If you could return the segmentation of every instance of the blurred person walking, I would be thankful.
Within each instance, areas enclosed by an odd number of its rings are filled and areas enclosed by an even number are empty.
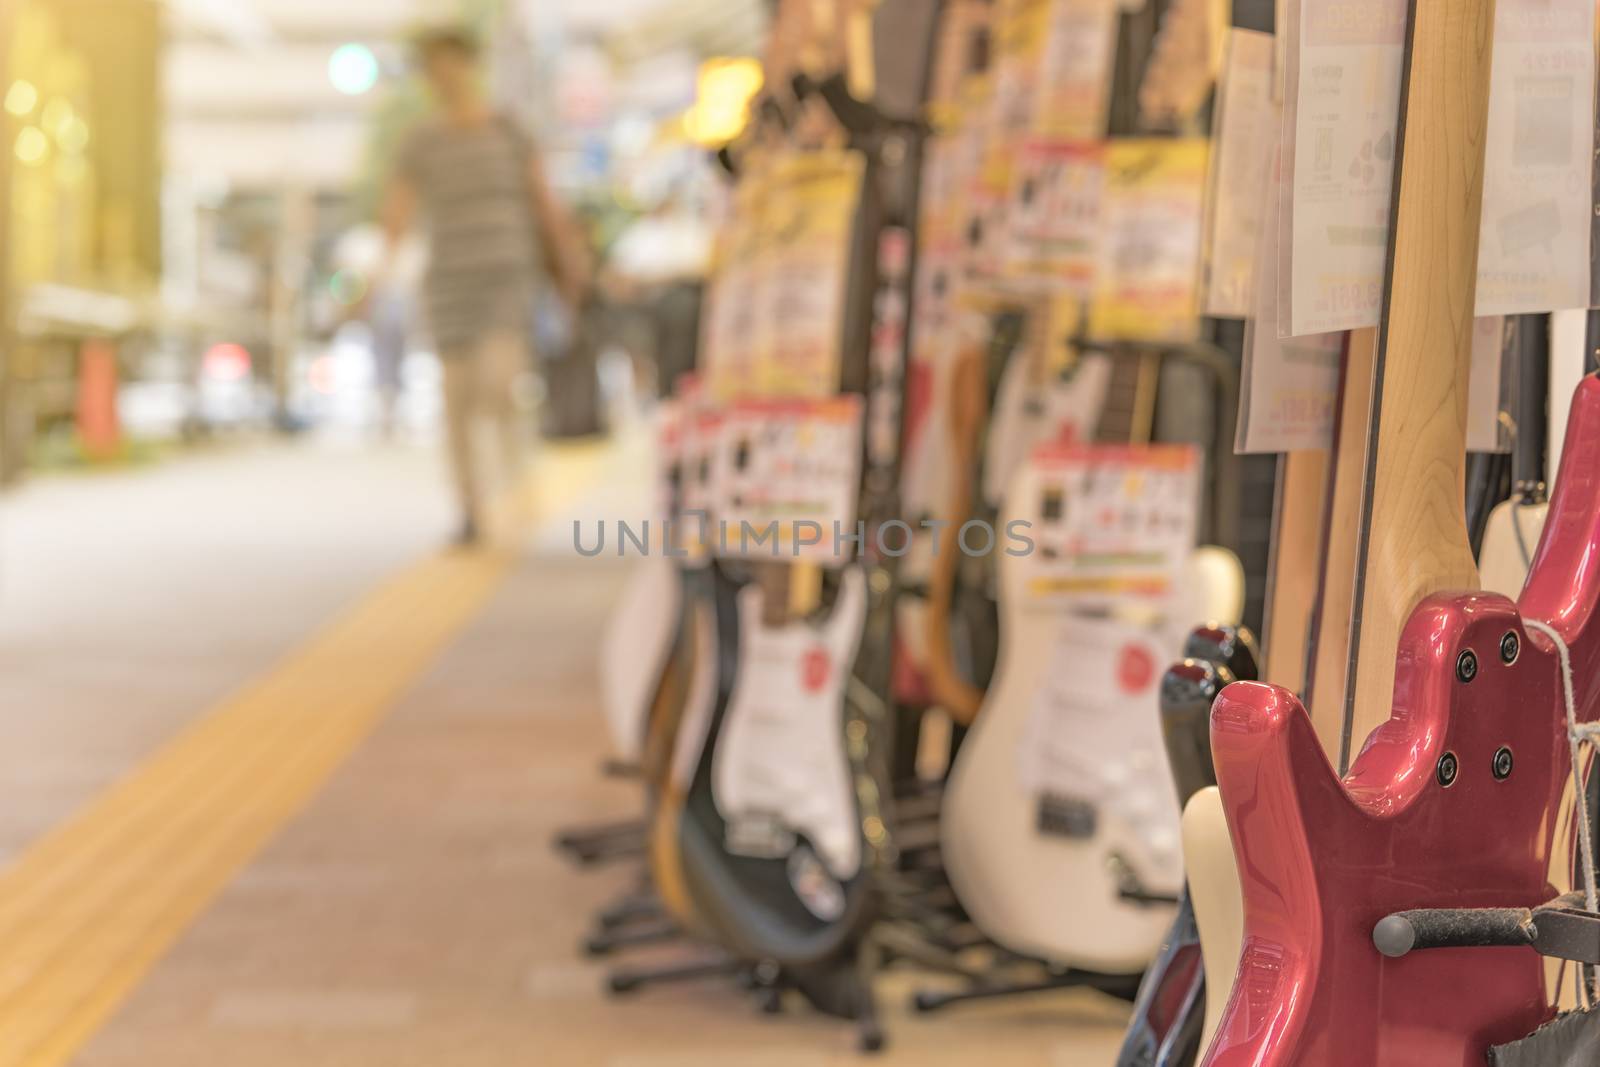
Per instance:
[[[437,106],[436,114],[418,123],[402,143],[383,203],[382,220],[390,260],[420,213],[426,222],[431,254],[423,286],[424,303],[443,368],[448,455],[462,515],[456,543],[467,546],[478,542],[484,525],[484,477],[474,438],[478,421],[491,422],[511,476],[519,473],[523,437],[514,393],[518,375],[531,368],[531,311],[534,292],[540,283],[551,283],[574,315],[581,304],[589,275],[588,253],[572,221],[550,193],[535,145],[513,119],[492,109],[481,89],[474,38],[462,30],[438,29],[416,38],[415,57]]]

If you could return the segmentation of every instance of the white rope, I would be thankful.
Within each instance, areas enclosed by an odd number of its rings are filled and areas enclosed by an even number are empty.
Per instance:
[[[1600,911],[1600,901],[1597,897],[1597,876],[1585,785],[1582,773],[1582,745],[1586,743],[1600,749],[1600,723],[1578,723],[1570,654],[1567,644],[1556,630],[1541,621],[1524,619],[1526,627],[1547,636],[1556,647],[1560,661],[1571,764],[1571,775],[1574,786],[1586,907],[1589,912]]]

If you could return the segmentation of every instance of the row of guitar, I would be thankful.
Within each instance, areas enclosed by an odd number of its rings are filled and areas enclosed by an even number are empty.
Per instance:
[[[1091,984],[1136,1000],[1124,1064],[1481,1063],[1591,999],[1600,950],[1600,915],[1585,894],[1588,806],[1568,778],[1577,752],[1567,733],[1600,713],[1600,632],[1590,626],[1600,589],[1600,480],[1600,380],[1579,386],[1546,532],[1518,603],[1491,592],[1425,598],[1401,633],[1393,712],[1340,777],[1295,696],[1261,682],[1254,640],[1237,625],[1209,624],[1184,635],[1151,620],[1057,617],[1005,603],[1007,559],[1000,559],[1001,652],[982,712],[957,749],[937,796],[896,781],[887,764],[891,713],[861,686],[862,665],[886,658],[893,589],[861,563],[807,581],[798,565],[651,558],[635,567],[601,653],[608,717],[620,754],[643,769],[651,813],[643,828],[653,889],[672,922],[723,946],[734,960],[763,961],[825,1010],[865,1017],[871,1044],[878,1040],[864,960],[882,922],[913,917],[933,955],[965,953],[964,919],[1005,950],[1046,964],[1046,985]],[[1235,614],[1240,597],[1214,559],[1191,576],[1201,617]],[[1006,989],[991,970],[952,965],[975,982],[967,994],[924,1000],[924,1007]],[[1559,1018],[1579,1043],[1600,1033],[1595,1013],[1576,1011]]]

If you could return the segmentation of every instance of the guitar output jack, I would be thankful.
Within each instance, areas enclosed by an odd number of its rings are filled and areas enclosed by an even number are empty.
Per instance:
[[[1438,761],[1436,769],[1436,776],[1440,785],[1447,788],[1452,785],[1458,775],[1459,763],[1455,754],[1447,751]]]
[[[1471,649],[1466,649],[1459,654],[1456,665],[1457,678],[1463,683],[1470,683],[1475,677],[1478,671],[1478,663],[1475,655]]]
[[[1492,766],[1492,772],[1495,779],[1502,781],[1509,777],[1513,766],[1513,754],[1509,747],[1503,746],[1495,753]]]

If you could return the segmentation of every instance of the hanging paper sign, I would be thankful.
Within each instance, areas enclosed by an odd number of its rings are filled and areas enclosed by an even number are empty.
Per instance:
[[[1254,313],[1247,323],[1235,448],[1238,453],[1277,453],[1330,447],[1337,415],[1339,365],[1345,337],[1344,332],[1294,337],[1279,337],[1279,288],[1272,273],[1277,264],[1273,251],[1278,239],[1276,203],[1269,203],[1259,248]],[[1468,394],[1468,449],[1476,451],[1501,451],[1506,447],[1499,421],[1502,355],[1502,317],[1485,317],[1475,320]],[[1282,185],[1269,177],[1267,185],[1269,201],[1282,194]]]
[[[1041,447],[1032,458],[1031,482],[1038,499],[1021,504],[1030,514],[1032,547],[1023,555],[1025,589],[1036,601],[1081,610],[1114,611],[1131,603],[1163,605],[1173,595],[1180,570],[1195,544],[1200,497],[1201,459],[1199,449],[1185,445],[1119,446],[1089,445],[1056,445]]]
[[[679,506],[671,538],[672,551],[698,559],[712,551],[715,513],[720,495],[722,474],[720,459],[723,437],[723,415],[715,410],[700,409],[686,412],[679,424]]]
[[[1405,0],[1303,0],[1290,8],[1288,32],[1299,43],[1286,68],[1285,179],[1290,189],[1279,265],[1288,311],[1279,328],[1294,335],[1377,325],[1382,301],[1407,6]],[[1477,300],[1478,314],[1532,313],[1584,305],[1589,291],[1587,251],[1591,208],[1595,4],[1590,0],[1503,0],[1497,8],[1490,88]]]
[[[1595,0],[1498,0],[1490,86],[1476,311],[1479,317],[1581,307],[1588,305],[1595,68]]]
[[[760,278],[764,230],[763,219],[767,186],[759,167],[746,173],[735,191],[731,215],[719,232],[712,270],[705,299],[700,360],[708,395],[720,403],[755,392],[758,367],[765,361],[766,322],[760,302],[765,289]]]
[[[765,348],[766,362],[757,370],[755,396],[826,396],[838,390],[852,234],[860,197],[863,162],[858,152],[806,152],[787,158],[776,175],[764,219],[761,305],[770,342]]]
[[[1276,276],[1279,227],[1278,199],[1282,190],[1275,173],[1278,152],[1272,147],[1273,172],[1266,177],[1262,190],[1265,200],[1256,256],[1252,315],[1247,322],[1235,447],[1239,453],[1271,453],[1330,448],[1336,413],[1340,358],[1346,336],[1343,332],[1293,337],[1279,337],[1279,289]]]
[[[1273,35],[1235,28],[1230,34],[1214,120],[1213,150],[1206,202],[1202,259],[1202,313],[1210,317],[1248,318],[1254,294],[1253,277],[1261,229],[1270,205],[1262,197],[1273,163],[1280,119],[1272,97]]]
[[[1032,129],[1050,138],[1085,141],[1098,140],[1106,136],[1112,72],[1119,14],[1115,0],[1055,0],[1050,6],[1038,79],[1038,105]]]
[[[1018,151],[1013,170],[1006,274],[1028,288],[1088,298],[1092,293],[1096,274],[1104,169],[1103,148],[1096,143],[1034,139],[1027,140]]]
[[[1197,280],[1208,148],[1204,139],[1132,139],[1111,141],[1105,149],[1106,173],[1102,204],[1103,221],[1097,283],[1089,320],[1089,332],[1094,338],[1143,341],[1180,341],[1194,338],[1197,328]]]
[[[856,519],[862,442],[862,405],[859,396],[847,395],[814,400],[741,401],[724,412],[718,461],[715,540],[719,554],[759,558],[802,559],[830,566],[842,566],[858,552]]]
[[[1000,140],[1008,140],[1023,135],[1033,127],[1039,101],[1040,71],[1047,34],[1051,0],[1009,0],[999,6],[996,39],[994,125]]]
[[[1290,6],[1287,34],[1299,43],[1287,67],[1283,178],[1292,190],[1282,203],[1288,215],[1280,244],[1280,303],[1288,313],[1280,319],[1280,333],[1297,336],[1375,325],[1381,305],[1406,17],[1406,0],[1304,0]]]

